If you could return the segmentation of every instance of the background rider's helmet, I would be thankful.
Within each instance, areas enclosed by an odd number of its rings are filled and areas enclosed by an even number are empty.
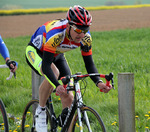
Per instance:
[[[76,25],[76,27],[82,30],[89,30],[89,27],[92,23],[92,17],[90,13],[85,8],[78,5],[73,6],[75,7],[70,7],[70,8],[67,13],[67,19],[69,24],[74,25],[72,24]]]

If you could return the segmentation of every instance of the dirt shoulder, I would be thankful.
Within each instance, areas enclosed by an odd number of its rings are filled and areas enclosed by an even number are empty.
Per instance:
[[[142,8],[138,8],[124,9],[104,10],[94,11],[90,11],[93,17],[93,22],[91,27],[91,31],[105,31],[121,29],[129,29],[127,28],[133,29],[137,28],[150,27],[150,7],[146,7]],[[50,20],[56,19],[59,18],[64,18],[66,17],[66,13],[53,13],[51,14],[46,14],[28,15],[8,16],[0,16],[0,33],[4,38],[9,37],[16,37],[21,36],[32,35],[37,28],[44,23]]]

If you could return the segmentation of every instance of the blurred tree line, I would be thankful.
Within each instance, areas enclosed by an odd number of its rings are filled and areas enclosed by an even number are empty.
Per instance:
[[[119,5],[126,5],[125,0],[121,0],[117,1],[113,0],[107,0],[105,3],[106,6],[110,6]],[[142,4],[142,0],[135,0],[135,4],[134,2],[135,5]]]

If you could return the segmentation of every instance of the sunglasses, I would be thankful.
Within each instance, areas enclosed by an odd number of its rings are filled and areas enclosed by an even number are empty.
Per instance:
[[[85,34],[89,31],[87,30],[82,30],[75,27],[71,25],[70,25],[74,30],[75,32],[79,34],[83,33]]]

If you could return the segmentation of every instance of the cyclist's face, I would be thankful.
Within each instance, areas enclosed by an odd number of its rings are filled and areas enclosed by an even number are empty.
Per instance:
[[[71,28],[70,33],[72,40],[76,43],[81,43],[79,42],[83,39],[81,38],[84,38],[86,32],[82,31],[83,30],[77,29],[78,28],[74,25],[72,25]],[[69,24],[69,26],[70,26],[70,25]]]

